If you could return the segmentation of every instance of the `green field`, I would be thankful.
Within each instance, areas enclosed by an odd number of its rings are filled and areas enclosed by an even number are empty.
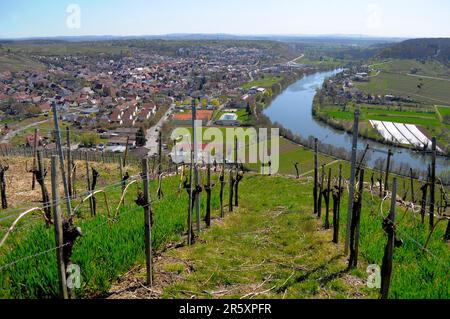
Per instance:
[[[275,84],[281,81],[282,78],[281,77],[277,77],[270,75],[266,75],[268,74],[264,75],[264,78],[246,83],[241,87],[245,90],[248,90],[254,86],[267,88],[271,88],[273,84]]]
[[[406,74],[415,72],[416,75],[419,75],[442,78],[450,78],[450,70],[443,64],[436,60],[419,61],[415,60],[410,60],[406,59],[404,60],[392,60],[385,62],[376,62],[371,66],[375,69],[387,72],[393,73],[397,73]]]
[[[434,126],[440,126],[441,124],[436,113],[426,113],[402,111],[394,111],[378,109],[369,109],[362,107],[361,110],[361,120],[364,121],[373,120],[386,121],[400,123],[420,125],[425,127]],[[343,111],[336,107],[326,108],[326,114],[335,119],[340,119],[348,121],[352,121],[354,117],[354,111]]]
[[[234,287],[252,282],[263,282],[268,270],[274,273],[274,278],[262,285],[268,289],[278,286],[267,295],[274,298],[322,298],[329,296],[340,298],[355,294],[367,298],[376,298],[377,293],[360,286],[356,288],[348,282],[348,276],[364,281],[366,277],[365,268],[369,264],[381,264],[386,236],[381,226],[379,200],[366,192],[361,225],[360,267],[347,273],[341,246],[330,245],[331,233],[318,230],[321,226],[312,215],[312,165],[313,153],[283,139],[280,146],[281,158],[280,173],[294,175],[294,163],[298,161],[302,180],[279,177],[264,177],[247,173],[240,187],[241,207],[236,214],[228,214],[223,225],[221,221],[209,232],[201,233],[198,245],[174,253],[195,265],[196,271],[183,275],[183,280],[165,288],[162,296],[168,298],[180,296],[187,290],[192,291],[200,298],[210,298],[204,291],[217,291],[218,287]],[[84,234],[75,245],[73,259],[82,269],[82,288],[76,291],[79,297],[102,296],[119,277],[144,261],[142,208],[134,205],[138,185],[133,185],[126,197],[126,206],[120,210],[119,217],[110,228],[106,216],[106,207],[101,196],[97,196],[99,215],[90,219],[88,205],[83,206],[76,218],[76,224],[81,226]],[[446,224],[440,224],[428,248],[434,256],[421,252],[417,242],[423,244],[428,233],[427,227],[422,225],[410,214],[405,214],[403,208],[398,208],[399,235],[406,243],[395,251],[391,298],[448,298],[448,269],[449,251],[446,243],[441,240]],[[20,259],[54,247],[53,229],[43,226],[42,218],[23,221],[0,250],[0,267],[16,260],[21,261],[0,272],[0,296],[6,298],[43,298],[57,296],[58,283],[54,253],[48,253],[29,259]],[[186,228],[187,195],[185,189],[178,195],[179,177],[171,177],[163,181],[164,199],[153,203],[155,216],[154,247],[158,250],[168,243],[180,241]],[[319,155],[319,164],[327,164],[336,177],[338,165],[343,164],[343,177],[348,178],[349,164]],[[113,212],[119,200],[120,185],[108,188],[108,199]],[[213,217],[218,217],[218,175],[213,174]],[[253,268],[239,276],[231,269],[246,263],[253,265],[268,263],[264,268]],[[118,180],[107,173],[112,170],[96,165],[102,172],[101,186]],[[345,201],[344,197],[341,225],[341,242],[345,234]],[[156,183],[151,183],[151,197],[155,198]],[[278,267],[281,259],[292,268]],[[245,235],[261,232],[260,238]],[[140,171],[135,167],[130,167],[132,175]],[[81,175],[78,188],[85,188]],[[0,235],[4,233],[8,224],[0,228]],[[231,298],[241,297],[238,289]],[[201,172],[200,181],[205,182],[205,173]],[[399,195],[402,191],[402,179],[399,180]],[[370,169],[365,176],[366,181],[370,180]],[[206,205],[202,199],[202,217]],[[419,182],[415,181],[415,189],[419,190]],[[319,266],[319,271],[308,274]],[[229,189],[225,186],[225,199]],[[331,278],[324,282],[319,278]],[[387,204],[382,212],[387,213]],[[166,265],[171,269],[177,265]],[[222,245],[227,242],[226,250]]]
[[[37,61],[30,58],[19,56],[20,55],[5,54],[0,51],[0,72],[8,71],[15,72],[31,70],[35,70],[40,71],[45,70],[45,66]]]
[[[416,101],[428,104],[450,104],[450,81],[439,80],[435,79],[424,78],[420,81],[420,77],[414,77],[403,74],[381,72],[378,76],[370,79],[370,82],[355,82],[355,86],[365,92],[373,94],[387,95],[390,94],[404,96],[409,96]],[[421,83],[424,84],[420,90],[417,86]]]

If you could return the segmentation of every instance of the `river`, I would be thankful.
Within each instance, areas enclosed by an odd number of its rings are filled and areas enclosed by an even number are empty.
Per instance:
[[[315,119],[312,114],[313,100],[317,89],[321,87],[326,79],[340,72],[340,70],[326,72],[320,72],[310,75],[305,76],[291,85],[275,98],[269,106],[264,112],[273,122],[277,122],[294,133],[306,138],[310,136],[314,136],[324,143],[332,145],[336,147],[343,147],[350,152],[352,141],[352,136],[343,131],[334,129],[328,125]],[[367,144],[371,145],[373,148],[387,152],[390,148],[394,153],[393,160],[394,165],[398,165],[401,163],[407,163],[412,169],[424,171],[431,161],[431,156],[417,153],[404,148],[389,146],[376,142],[361,138],[358,139],[358,150],[363,150]],[[374,167],[375,163],[378,158],[387,158],[385,153],[371,151],[369,155],[368,162],[369,166]],[[448,169],[449,161],[444,157],[438,157],[436,167],[438,173]]]

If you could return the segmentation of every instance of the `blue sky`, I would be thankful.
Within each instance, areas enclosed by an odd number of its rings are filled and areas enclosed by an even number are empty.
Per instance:
[[[217,33],[240,34],[360,34],[376,36],[421,37],[450,37],[450,1],[444,0],[252,0],[120,0],[0,0],[0,38],[10,38],[44,36],[99,35],[156,35],[174,33]],[[67,13],[69,4],[76,4],[80,10],[79,20],[75,10]]]

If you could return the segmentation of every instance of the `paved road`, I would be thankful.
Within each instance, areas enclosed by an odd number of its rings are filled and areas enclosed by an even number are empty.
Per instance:
[[[161,118],[157,124],[149,129],[146,133],[146,137],[147,141],[145,146],[148,150],[149,148],[148,156],[152,156],[158,153],[158,141],[159,133],[158,133],[162,126],[167,120],[167,118],[170,114],[172,112],[175,110],[175,105],[172,105],[168,110]]]
[[[3,144],[8,144],[13,137],[14,137],[21,132],[28,129],[50,121],[50,119],[42,121],[33,123],[22,127],[16,130],[12,131],[8,133],[0,139],[0,143]]]

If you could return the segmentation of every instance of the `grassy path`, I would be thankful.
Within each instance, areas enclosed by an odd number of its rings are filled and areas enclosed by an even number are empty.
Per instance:
[[[242,184],[241,206],[237,211],[228,214],[224,220],[216,220],[212,228],[200,234],[194,246],[170,249],[160,255],[155,264],[155,286],[151,290],[143,286],[146,271],[142,267],[134,270],[126,276],[111,291],[111,298],[285,298],[366,298],[375,297],[374,292],[365,288],[365,267],[351,271],[346,270],[346,259],[342,254],[342,247],[331,242],[332,235],[331,231],[324,231],[314,216],[308,203],[313,201],[308,187],[299,187],[300,182],[282,177],[266,178],[250,175],[245,178]],[[277,184],[276,190],[272,187],[267,187],[268,182]]]

